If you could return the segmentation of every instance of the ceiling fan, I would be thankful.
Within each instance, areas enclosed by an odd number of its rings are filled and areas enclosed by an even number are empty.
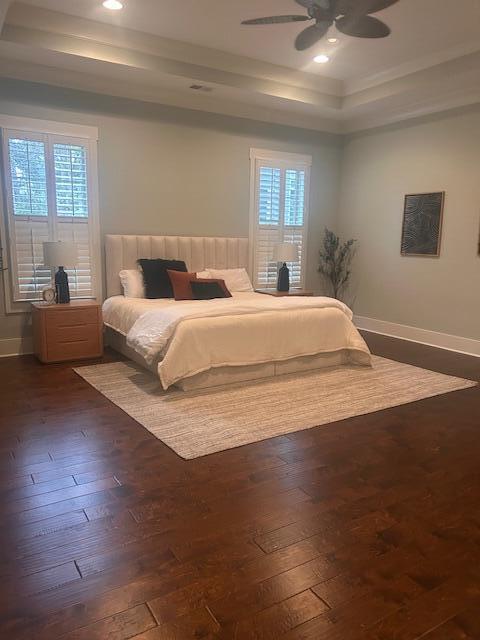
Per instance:
[[[298,4],[307,9],[307,15],[283,15],[246,20],[241,23],[247,25],[261,25],[310,21],[314,19],[315,23],[302,31],[295,40],[295,48],[300,51],[308,49],[321,39],[333,24],[344,34],[362,38],[380,38],[387,37],[391,32],[390,28],[383,22],[369,14],[378,12],[398,2],[398,0],[294,0]]]

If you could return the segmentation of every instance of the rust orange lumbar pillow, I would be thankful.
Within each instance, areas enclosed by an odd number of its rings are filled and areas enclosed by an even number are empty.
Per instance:
[[[167,270],[167,273],[170,279],[172,286],[175,300],[193,300],[193,292],[190,284],[192,280],[197,280],[196,272],[183,272],[171,270]]]

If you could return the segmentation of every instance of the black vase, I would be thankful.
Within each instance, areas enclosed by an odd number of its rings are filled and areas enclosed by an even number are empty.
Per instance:
[[[279,269],[277,287],[278,292],[289,292],[289,270],[285,263],[283,263],[283,266]]]
[[[62,304],[70,302],[70,297],[68,280],[68,276],[64,269],[61,265],[55,275],[56,302]]]

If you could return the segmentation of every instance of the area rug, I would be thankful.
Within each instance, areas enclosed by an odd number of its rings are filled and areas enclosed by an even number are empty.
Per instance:
[[[173,389],[166,392],[161,389],[158,378],[132,362],[119,362],[75,368],[79,375],[183,458],[190,459],[274,437],[450,392],[475,386],[475,382],[438,373],[374,356],[372,368],[350,365],[299,374],[293,374],[227,386],[188,392]]]

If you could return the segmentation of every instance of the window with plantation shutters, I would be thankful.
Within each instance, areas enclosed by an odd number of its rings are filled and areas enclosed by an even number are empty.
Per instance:
[[[251,196],[250,239],[254,286],[258,288],[275,288],[277,281],[278,265],[273,259],[273,248],[276,243],[284,242],[296,244],[299,250],[299,262],[287,264],[290,270],[290,284],[294,287],[303,287],[305,278],[306,246],[306,236],[308,213],[308,197],[311,157],[307,156],[256,149],[251,149]]]
[[[43,266],[43,241],[74,241],[78,250],[78,263],[76,267],[68,270],[71,298],[96,298],[96,270],[97,256],[95,232],[96,207],[93,178],[95,143],[87,139],[33,131],[2,128],[3,150],[3,177],[5,189],[5,219],[4,232],[8,240],[8,268],[11,292],[10,299],[12,310],[22,303],[40,299],[44,288],[52,283],[52,270]]]

